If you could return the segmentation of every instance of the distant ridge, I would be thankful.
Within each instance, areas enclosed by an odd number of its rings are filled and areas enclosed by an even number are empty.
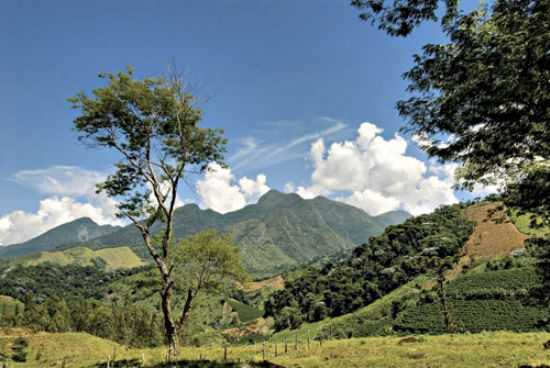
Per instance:
[[[110,233],[121,228],[109,225],[99,225],[89,218],[83,217],[56,227],[34,238],[22,243],[10,245],[4,247],[0,247],[0,257],[4,258],[21,256],[38,252],[52,250],[64,245],[85,242],[97,237]]]
[[[268,276],[322,256],[330,255],[351,249],[360,244],[366,243],[371,236],[381,234],[386,226],[402,222],[411,215],[403,211],[393,211],[377,216],[371,216],[362,210],[349,205],[322,197],[306,200],[294,193],[283,193],[272,190],[262,196],[256,204],[248,205],[239,210],[224,214],[207,209],[201,209],[195,204],[188,204],[176,210],[174,221],[174,234],[177,239],[185,238],[206,228],[210,228],[229,233],[240,248],[244,266],[256,276]],[[78,245],[84,245],[94,249],[118,246],[129,246],[144,258],[149,259],[141,242],[141,234],[131,225],[121,228],[101,228],[105,232],[86,241],[79,241],[72,237],[62,237],[63,241],[47,249],[41,249],[39,245],[51,242],[39,241],[42,236],[29,241],[36,246],[22,245],[13,246],[9,255],[20,255],[61,247],[66,248]],[[50,231],[62,232],[69,229],[66,224]],[[154,232],[160,230],[160,224],[152,226]]]
[[[175,238],[184,238],[206,228],[211,228],[230,233],[240,248],[244,266],[251,272],[258,276],[268,276],[318,257],[337,253],[367,242],[371,236],[381,234],[386,226],[402,222],[412,216],[404,211],[393,211],[377,216],[371,216],[362,210],[355,207],[319,196],[313,199],[306,200],[293,193],[282,193],[275,190],[271,190],[260,198],[256,204],[248,205],[239,210],[223,214],[207,209],[200,209],[196,204],[188,204],[176,210],[174,225]],[[132,225],[94,239],[91,246],[96,247],[119,245],[135,246],[135,250],[145,256],[144,249],[141,245],[141,235]]]

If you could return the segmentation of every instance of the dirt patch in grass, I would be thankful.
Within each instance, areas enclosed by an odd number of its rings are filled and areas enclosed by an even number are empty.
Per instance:
[[[270,288],[273,290],[280,290],[284,288],[285,284],[285,279],[280,275],[276,276],[268,279],[246,283],[244,289],[248,292],[256,291],[265,288]]]
[[[528,236],[520,232],[511,221],[507,215],[505,206],[500,202],[492,202],[488,203],[482,203],[468,207],[465,211],[465,216],[470,220],[476,222],[476,226],[465,247],[465,252],[467,256],[485,260],[489,260],[498,257],[510,255],[513,250],[523,248],[524,243]]]

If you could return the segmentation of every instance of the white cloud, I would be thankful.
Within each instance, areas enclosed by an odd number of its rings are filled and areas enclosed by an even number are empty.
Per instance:
[[[107,224],[120,225],[124,223],[115,216],[117,202],[103,194],[95,194],[95,183],[105,179],[106,174],[100,172],[87,170],[72,166],[54,166],[46,169],[18,171],[12,178],[15,182],[36,190],[40,193],[49,196],[41,200],[37,212],[29,212],[18,210],[0,217],[0,244],[7,245],[25,241],[64,223],[83,217],[88,217],[100,225]]]
[[[118,223],[109,210],[89,203],[81,203],[70,197],[56,197],[54,196],[40,201],[39,209],[35,213],[31,213],[23,211],[15,211],[7,215],[0,217],[0,244],[8,245],[25,241],[64,223],[83,217],[88,217],[99,224]]]
[[[396,209],[404,209],[415,215],[432,211],[438,206],[457,202],[452,186],[452,182],[442,173],[430,175],[430,170],[424,162],[406,154],[407,141],[397,134],[388,140],[381,136],[382,129],[371,123],[362,123],[358,130],[356,139],[352,141],[335,142],[327,149],[322,138],[311,145],[310,158],[313,164],[312,182],[310,187],[298,187],[295,191],[306,199],[314,194],[337,194],[337,199],[363,209],[374,215]]]
[[[268,185],[266,176],[262,174],[258,175],[255,180],[245,177],[237,181],[232,173],[230,168],[224,168],[217,164],[211,164],[201,180],[197,181],[196,188],[202,205],[220,213],[225,213],[237,210],[244,207],[247,204],[255,201],[270,189]]]

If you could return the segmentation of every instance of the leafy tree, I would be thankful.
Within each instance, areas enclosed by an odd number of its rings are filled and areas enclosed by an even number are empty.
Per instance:
[[[440,301],[441,312],[446,330],[449,333],[454,333],[456,327],[454,323],[453,318],[451,311],[450,306],[446,292],[446,285],[447,283],[446,272],[452,269],[454,263],[451,258],[443,258],[435,257],[429,260],[436,272],[436,287],[439,303]]]
[[[189,317],[193,306],[193,302],[200,292],[216,290],[220,291],[238,281],[242,281],[246,278],[246,274],[240,263],[239,249],[234,244],[229,235],[220,234],[214,230],[204,230],[182,241],[177,248],[175,257],[176,263],[175,275],[177,289],[185,295],[181,314],[177,324],[178,329],[182,327]]]
[[[100,78],[107,80],[107,86],[95,89],[91,98],[82,92],[69,99],[75,109],[80,110],[80,114],[74,121],[74,126],[82,141],[94,147],[112,149],[118,152],[121,159],[116,165],[116,171],[103,182],[98,184],[98,190],[118,200],[119,216],[130,220],[141,233],[144,245],[158,268],[162,285],[160,293],[165,332],[172,357],[178,352],[177,316],[174,315],[172,299],[175,283],[173,272],[174,262],[172,247],[172,227],[178,187],[187,173],[205,171],[209,163],[222,161],[226,141],[219,130],[200,127],[201,111],[194,104],[194,97],[185,91],[182,81],[177,76],[169,80],[158,78],[135,79],[132,70],[128,68],[127,72],[100,74]],[[160,237],[154,237],[152,225],[160,226]]]
[[[409,122],[409,130],[426,140],[424,147],[429,154],[442,160],[462,163],[457,175],[462,186],[468,189],[477,183],[503,183],[505,203],[531,214],[533,227],[550,224],[550,108],[550,6],[550,0],[499,0],[494,2],[489,11],[479,10],[457,17],[447,29],[450,43],[441,45],[424,45],[423,54],[415,56],[415,66],[404,75],[410,83],[408,90],[414,95],[407,100],[398,102],[398,110]],[[540,257],[539,265],[547,264],[548,252],[541,250],[532,252]],[[532,241],[544,247],[547,241]],[[543,277],[549,276],[541,269]]]
[[[392,36],[404,37],[409,35],[415,27],[426,21],[436,21],[441,18],[441,22],[444,27],[448,26],[458,13],[459,0],[391,0],[352,0],[350,3],[360,11],[359,18],[377,25],[379,29],[383,30]],[[438,17],[438,11],[442,5],[446,8],[442,17]]]
[[[548,124],[550,113],[547,108],[550,101],[549,83],[550,71],[550,56],[547,51],[550,45],[550,4],[549,0],[525,1],[500,0],[495,2],[491,12],[476,11],[461,17],[448,30],[450,43],[442,45],[429,44],[423,47],[423,54],[415,56],[415,66],[404,75],[410,83],[408,89],[414,95],[407,100],[398,102],[398,110],[410,123],[410,130],[429,141],[424,147],[429,154],[446,161],[456,161],[464,164],[460,174],[466,187],[487,179],[489,174],[498,175],[503,173],[509,176],[541,159],[548,160],[550,152],[550,130]],[[439,141],[445,137],[451,137],[445,142]]]

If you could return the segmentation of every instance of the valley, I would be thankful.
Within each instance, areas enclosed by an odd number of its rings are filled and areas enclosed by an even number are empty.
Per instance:
[[[182,359],[197,360],[196,356],[218,360],[223,367],[223,347],[228,344],[231,360],[258,361],[265,354],[271,362],[287,367],[311,367],[347,364],[354,366],[366,360],[372,366],[455,366],[460,358],[466,368],[494,358],[499,345],[516,340],[524,348],[499,357],[500,361],[515,364],[544,360],[545,354],[535,346],[549,336],[542,322],[550,316],[547,310],[525,302],[528,291],[541,283],[530,258],[523,255],[523,244],[527,236],[520,233],[507,215],[508,211],[500,202],[481,202],[445,209],[432,215],[426,215],[391,226],[381,235],[347,255],[343,254],[335,258],[325,256],[273,277],[248,281],[221,294],[207,293],[198,299],[193,312],[196,317],[186,326]],[[132,303],[137,313],[150,313],[158,308],[156,272],[127,247],[90,249],[78,245],[60,250],[37,253],[5,260],[4,272],[10,280],[43,275],[46,269],[63,274],[59,286],[47,281],[48,289],[33,283],[5,284],[0,293],[8,295],[17,288],[33,288],[35,295],[47,300],[59,294],[70,300],[93,298],[100,305]],[[357,262],[363,255],[362,248],[389,250],[387,241],[392,239],[393,249],[405,256],[404,250],[395,247],[400,236],[408,244],[419,244],[420,249],[409,248],[409,258],[420,257],[411,265],[391,255],[392,265],[377,257],[370,259],[369,273],[377,269],[376,262],[382,262],[385,268],[398,266],[412,275],[410,279],[399,277],[386,293],[362,304],[348,304],[348,310],[319,312],[312,309],[312,317],[288,328],[280,319],[288,310],[273,311],[272,302],[291,289],[308,294],[304,281],[313,274],[317,283],[331,273],[348,280],[367,281],[369,277],[344,276],[336,267],[353,264],[356,270],[364,267]],[[443,320],[436,290],[435,276],[421,259],[443,254],[422,239],[440,239],[445,234],[449,256],[455,257],[456,266],[447,272],[446,294],[456,335],[449,335]],[[127,349],[117,344],[135,344],[127,340],[113,341],[104,340],[103,357],[87,352],[90,366],[101,363],[107,354],[138,362],[141,355],[150,356],[150,367],[162,362],[162,349],[135,346]],[[29,341],[29,367],[40,366],[42,357],[33,333],[29,330],[9,326],[21,322],[4,322],[2,342],[7,357],[17,335]],[[87,268],[99,269],[98,279],[110,274],[108,282],[87,292],[74,294],[79,284],[70,285],[73,297],[60,290],[68,286],[66,277]],[[0,313],[10,321],[24,313],[25,305],[13,297],[24,301],[26,291],[22,290],[0,300]],[[66,368],[84,363],[75,358],[80,348],[71,345],[68,339],[64,357],[48,354],[48,359],[65,361]],[[329,281],[334,294],[322,303],[327,306],[357,289],[353,284],[337,289],[337,281]],[[463,354],[454,356],[442,347],[452,342],[461,346]],[[38,333],[44,341],[62,339],[70,332],[58,334]],[[391,356],[391,365],[382,365],[384,356]],[[83,342],[94,337],[84,334],[77,335]],[[290,316],[311,313],[306,310],[291,312]],[[411,343],[400,343],[411,335],[416,336]],[[453,230],[457,246],[452,245]],[[46,323],[40,329],[51,329]],[[267,353],[259,354],[265,345]],[[300,348],[293,350],[297,340]],[[315,300],[310,291],[308,298]]]

